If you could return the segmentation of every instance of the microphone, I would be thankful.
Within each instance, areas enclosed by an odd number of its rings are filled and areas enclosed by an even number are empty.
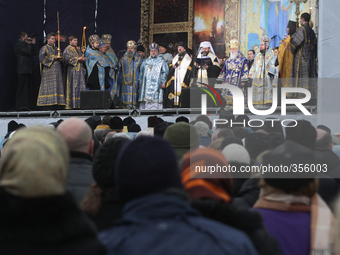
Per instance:
[[[278,36],[276,35],[275,35],[270,39],[273,39]]]
[[[135,60],[135,56],[133,56],[132,59],[133,62]]]

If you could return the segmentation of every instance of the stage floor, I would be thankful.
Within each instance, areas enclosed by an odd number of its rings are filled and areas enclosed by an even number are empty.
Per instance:
[[[9,121],[14,120],[27,126],[38,125],[47,125],[57,121],[60,119],[66,119],[72,117],[78,117],[84,120],[92,116],[98,116],[102,117],[106,115],[115,116],[119,116],[123,119],[129,116],[133,117],[144,131],[147,127],[147,117],[156,115],[166,121],[171,122],[175,122],[177,117],[181,116],[185,116],[191,121],[195,120],[198,115],[201,115],[201,108],[172,108],[174,109],[152,110],[114,109],[73,110],[40,111],[5,112],[0,112],[0,136],[6,135],[7,129],[7,125]],[[281,110],[279,106],[272,115],[267,115],[261,116],[252,114],[247,107],[244,112],[249,116],[250,119],[257,119],[264,120],[269,117],[272,118],[276,118],[282,120],[294,120],[305,119],[311,122],[316,128],[317,124],[316,106],[306,106],[306,109],[313,114],[309,116],[304,115],[297,107],[289,106],[287,109],[287,115],[281,115]],[[207,114],[211,121],[219,118],[220,108],[207,108]],[[259,107],[258,110],[263,110],[268,109],[268,107]],[[232,107],[223,110],[232,112]]]

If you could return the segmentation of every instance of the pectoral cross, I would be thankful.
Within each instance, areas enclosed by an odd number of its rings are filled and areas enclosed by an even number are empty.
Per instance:
[[[153,66],[154,65],[150,65],[150,70],[152,70]]]

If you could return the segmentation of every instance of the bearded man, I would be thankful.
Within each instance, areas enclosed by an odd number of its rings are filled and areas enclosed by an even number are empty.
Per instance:
[[[235,39],[230,41],[230,57],[226,60],[223,68],[218,78],[218,80],[222,81],[223,83],[227,83],[238,87],[245,91],[245,86],[248,81],[248,66],[246,57],[239,50],[239,41]],[[222,96],[225,98],[227,105],[232,105],[233,100],[232,95],[230,91],[226,89],[222,89]]]
[[[178,54],[174,58],[170,67],[169,73],[167,81],[164,92],[164,98],[163,100],[164,108],[180,107],[180,99],[182,88],[189,88],[191,74],[193,63],[192,59],[187,52],[186,42],[180,41],[178,47]]]
[[[150,48],[150,56],[145,60],[141,66],[140,71],[139,81],[140,87],[139,99],[140,105],[140,109],[163,109],[163,90],[165,86],[169,69],[167,64],[163,57],[159,56],[159,47],[157,43],[152,43],[149,48]]]
[[[127,42],[127,50],[123,57],[121,58],[119,62],[118,77],[117,81],[119,96],[127,108],[134,108],[137,106],[138,102],[137,103],[138,98],[137,94],[138,82],[140,71],[140,67],[143,62],[142,57],[138,54],[136,50],[137,46],[136,42],[132,40]]]
[[[215,54],[214,50],[210,42],[207,41],[201,42],[199,51],[197,57],[197,59],[211,58],[212,65],[208,66],[209,65],[205,64],[201,66],[197,63],[195,63],[195,73],[194,77],[197,78],[197,82],[201,82],[207,84],[209,84],[208,79],[212,79],[214,78],[216,79],[219,75],[221,71],[220,64],[220,62],[218,58]],[[212,81],[210,85],[214,85],[214,81]]]
[[[278,72],[274,72],[271,70],[276,69],[275,65],[276,55],[275,57],[273,50],[269,46],[271,39],[267,36],[262,36],[260,42],[260,54],[257,55],[254,61],[254,64],[251,69],[248,77],[252,79],[253,89],[252,100],[253,98],[253,105],[260,105],[271,104],[273,99],[273,87],[277,87],[278,77]],[[265,60],[263,59],[265,55]]]

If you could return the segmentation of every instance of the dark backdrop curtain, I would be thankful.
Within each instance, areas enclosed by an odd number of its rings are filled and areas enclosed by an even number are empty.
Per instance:
[[[60,34],[68,36],[73,35],[78,38],[78,45],[81,46],[82,35],[83,31],[83,27],[86,26],[86,40],[95,30],[95,0],[46,0],[46,34],[58,31],[57,22],[57,12],[59,12],[60,28]],[[69,44],[67,39],[66,42],[61,44],[61,48],[62,52]]]
[[[43,32],[45,29],[46,33],[57,32],[57,21],[56,14],[59,10],[60,22],[60,33],[67,36],[74,35],[78,37],[78,44],[81,45],[82,31],[83,27],[86,26],[86,39],[95,32],[95,10],[96,0],[46,0],[46,21],[45,25],[43,24],[44,16],[44,0],[0,0],[0,30],[1,31],[0,42],[0,111],[9,111],[14,109],[15,103],[15,96],[17,84],[16,63],[16,59],[14,51],[14,46],[18,39],[18,35],[19,31],[26,31],[29,35],[33,33],[39,34],[37,41],[38,51],[43,45]],[[98,0],[97,27],[96,33],[100,36],[107,33],[112,34],[112,45],[117,54],[119,50],[126,49],[126,41],[131,40],[138,41],[140,33],[140,14],[141,2],[136,0]],[[35,96],[37,97],[40,84],[40,71],[38,58],[36,55],[35,60]],[[62,51],[68,44],[68,42],[60,44]]]
[[[141,1],[133,0],[98,0],[98,6],[97,29],[97,34],[101,37],[102,34],[112,34],[112,40],[111,45],[117,55],[120,50],[125,50],[127,41],[132,40],[137,42],[140,36],[141,5]]]
[[[16,59],[14,51],[14,46],[18,39],[18,35],[20,31],[25,31],[30,35],[33,33],[41,35],[37,39],[37,46],[41,47],[43,39],[43,0],[18,0],[12,1],[4,0],[0,0],[0,29],[1,33],[0,40],[0,92],[0,111],[9,111],[14,109],[15,105],[15,96],[17,84]],[[36,66],[35,79],[35,90],[39,87],[40,80],[37,57],[35,59]]]

